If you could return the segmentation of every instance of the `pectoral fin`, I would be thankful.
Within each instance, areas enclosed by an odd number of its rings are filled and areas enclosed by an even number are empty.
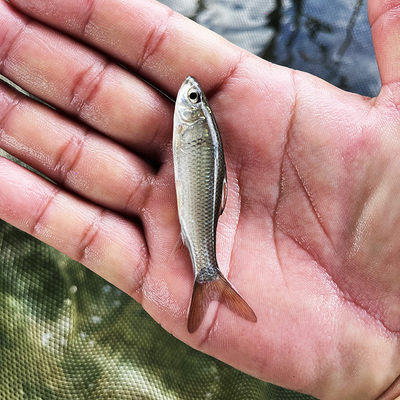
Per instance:
[[[224,211],[227,199],[227,182],[226,177],[225,175],[223,182],[222,188],[221,201],[219,214],[220,216],[223,212]]]

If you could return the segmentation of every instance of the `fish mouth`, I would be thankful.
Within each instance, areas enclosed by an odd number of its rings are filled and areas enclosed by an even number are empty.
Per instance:
[[[198,81],[194,77],[189,75],[186,78],[182,85],[182,88],[195,88],[199,93],[203,93],[202,89]]]
[[[192,76],[188,75],[185,80],[184,83],[185,85],[188,84],[192,85],[200,87],[198,86],[200,86],[197,80]]]

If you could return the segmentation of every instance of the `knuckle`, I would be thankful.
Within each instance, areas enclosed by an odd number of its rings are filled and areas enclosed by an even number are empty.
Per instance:
[[[3,95],[1,100],[0,101],[0,140],[2,134],[6,128],[5,128],[7,124],[7,120],[9,119],[13,112],[13,111],[17,109],[22,100],[21,96],[17,95],[11,98],[6,95]]]
[[[167,9],[167,12],[163,22],[158,21],[156,25],[151,26],[148,33],[143,47],[141,56],[137,63],[137,69],[139,73],[146,63],[148,59],[160,49],[161,45],[168,35],[169,29],[170,20],[174,13],[171,9]]]
[[[76,74],[75,78],[72,83],[69,103],[69,107],[72,111],[74,113],[80,117],[85,106],[90,104],[96,93],[101,87],[109,64],[104,59],[98,59],[89,67]]]
[[[95,215],[91,223],[89,223],[83,231],[77,247],[77,251],[76,260],[81,263],[84,264],[91,255],[95,252],[93,248],[95,242],[102,230],[102,222],[106,212],[104,208]]]
[[[31,20],[27,18],[18,18],[17,24],[20,25],[19,29],[13,32],[12,33],[13,29],[7,28],[7,24],[4,23],[6,32],[2,36],[0,42],[0,66],[3,67],[5,63],[9,60],[10,55],[18,42],[20,40],[31,23]]]
[[[60,190],[56,188],[49,194],[36,214],[33,218],[32,224],[31,231],[30,230],[31,235],[35,236],[40,232],[41,228],[45,225],[44,220],[46,215],[54,202],[55,198],[57,197],[60,192]]]
[[[86,36],[87,32],[90,28],[92,21],[92,17],[94,13],[96,2],[95,0],[86,0],[83,2],[82,17],[82,23],[81,32],[82,36]]]
[[[128,292],[128,295],[133,298],[139,298],[143,300],[143,288],[147,279],[149,272],[149,266],[150,262],[149,257],[147,245],[144,243],[135,250],[135,257],[136,261],[135,268],[132,268],[133,274],[130,285],[129,284],[130,288]]]
[[[54,167],[54,171],[56,175],[56,179],[62,184],[64,184],[68,176],[74,169],[79,163],[82,156],[83,149],[85,145],[86,139],[88,135],[87,131],[81,136],[72,136],[65,146],[61,149],[60,153],[55,162]]]
[[[152,189],[153,185],[153,178],[147,175],[140,175],[140,176],[133,186],[129,193],[125,207],[125,210],[128,212],[134,210],[141,210],[146,207],[147,202],[151,194]]]

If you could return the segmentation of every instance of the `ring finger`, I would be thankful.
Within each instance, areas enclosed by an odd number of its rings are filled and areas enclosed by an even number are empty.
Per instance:
[[[2,84],[0,88],[0,147],[41,172],[50,178],[86,198],[105,207],[130,214],[139,214],[154,185],[157,181],[148,164],[122,146],[103,136],[63,117],[53,110],[27,98]]]

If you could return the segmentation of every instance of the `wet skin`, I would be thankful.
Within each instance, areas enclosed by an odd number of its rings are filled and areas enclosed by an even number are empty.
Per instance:
[[[21,96],[4,85],[0,86],[0,146],[60,184],[56,186],[1,157],[0,162],[0,217],[76,259],[137,299],[151,316],[182,341],[259,378],[325,399],[374,399],[400,375],[400,294],[399,227],[400,211],[399,112],[400,6],[396,0],[370,0],[369,16],[383,86],[379,96],[372,99],[342,91],[310,75],[272,65],[236,47],[211,32],[149,0],[110,1],[12,0],[10,5],[0,1],[0,47],[1,73],[63,112],[58,113]],[[188,253],[182,249],[170,257],[179,234],[171,149],[173,104],[143,82],[106,57],[119,60],[173,97],[188,73],[200,80],[217,120],[224,143],[229,192],[225,210],[219,221],[217,237],[217,257],[222,271],[253,307],[259,321],[255,325],[234,315],[224,307],[212,304],[199,330],[191,336],[186,329],[186,317],[192,289],[192,270]],[[17,8],[33,18],[28,20]],[[54,27],[45,27],[39,20]]]

